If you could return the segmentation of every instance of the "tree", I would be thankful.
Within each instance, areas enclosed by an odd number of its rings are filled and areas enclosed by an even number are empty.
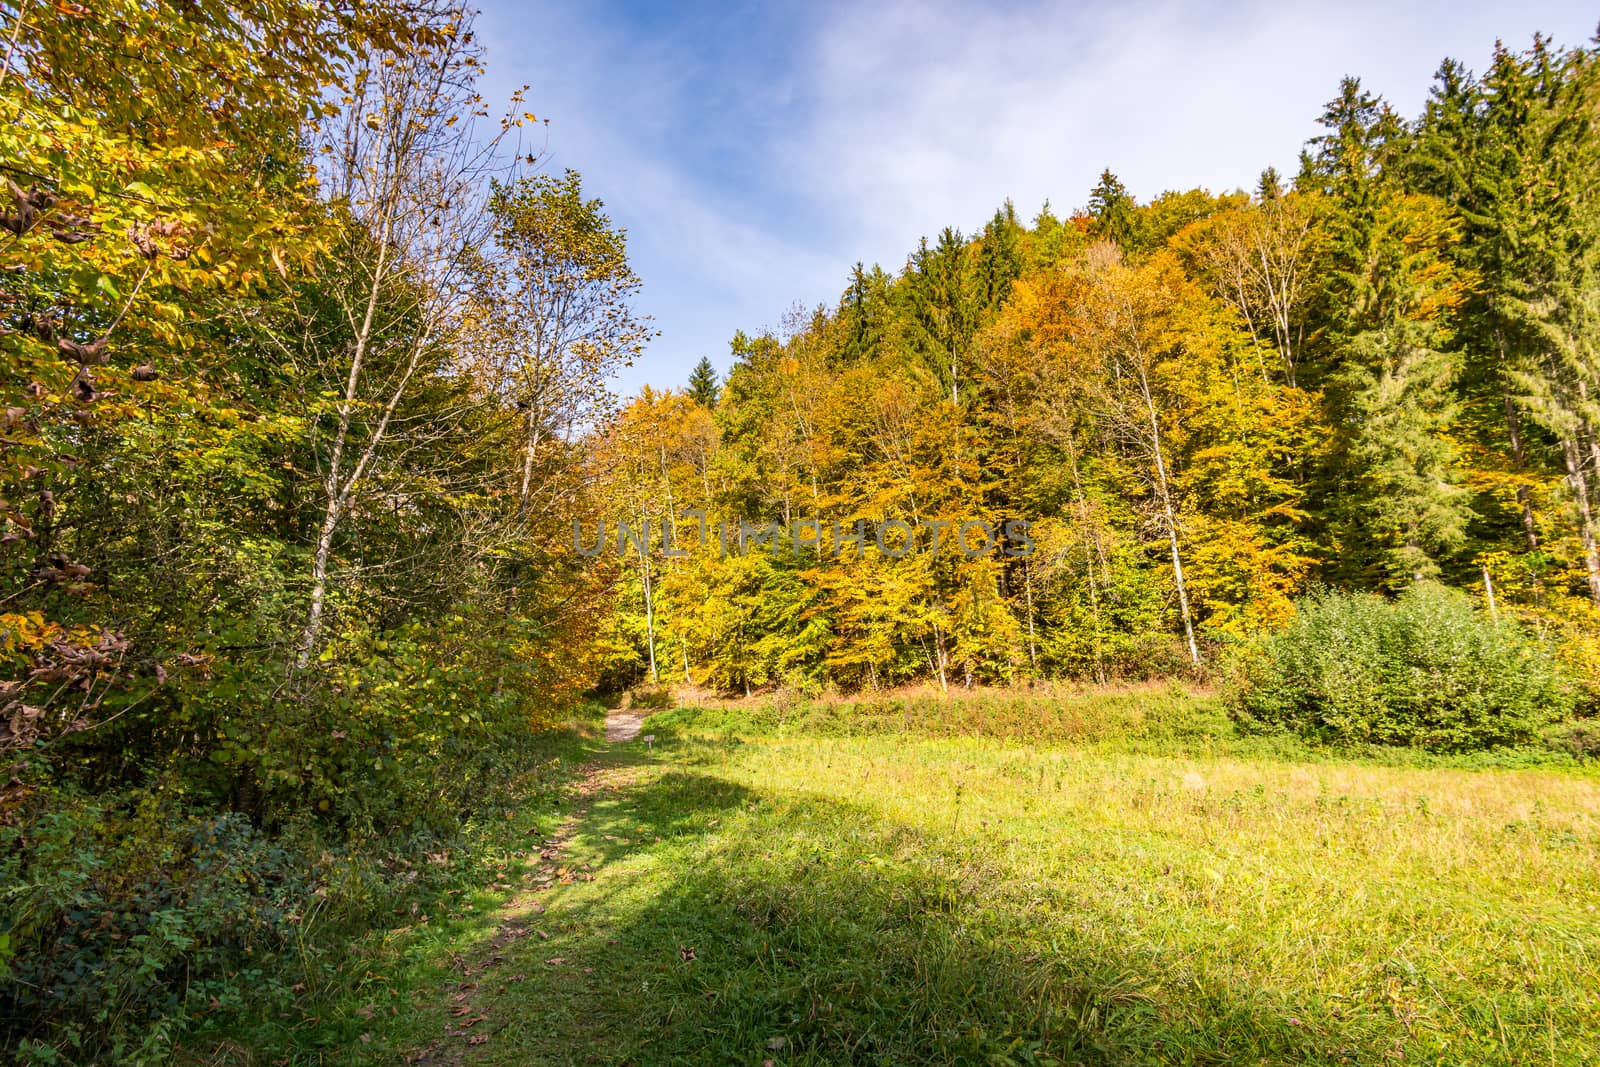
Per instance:
[[[327,131],[328,189],[339,210],[333,261],[344,275],[337,283],[316,290],[313,300],[332,299],[341,328],[324,333],[316,306],[304,308],[297,355],[315,366],[336,399],[313,420],[323,500],[309,575],[309,605],[294,655],[296,667],[304,670],[316,652],[322,632],[336,536],[389,440],[392,419],[416,383],[419,370],[464,327],[476,260],[472,253],[491,235],[482,184],[499,165],[501,137],[515,125],[503,122],[499,135],[479,141],[472,118],[480,103],[473,86],[479,64],[472,35],[451,10],[441,14],[431,46],[370,58],[358,73],[338,126]]]
[[[135,567],[156,567],[152,550],[111,552],[92,537],[123,525],[115,517],[129,503],[103,500],[97,477],[124,448],[151,462],[117,464],[118,473],[153,478],[127,487],[127,493],[165,491],[151,428],[175,420],[194,424],[226,409],[227,357],[207,331],[235,299],[317,259],[327,240],[315,184],[297,147],[303,125],[325,118],[359,54],[427,45],[435,27],[408,24],[398,4],[355,5],[265,0],[196,8],[112,0],[98,5],[8,5],[4,67],[0,72],[0,159],[4,159],[4,306],[11,321],[0,333],[6,401],[0,465],[7,606],[46,621],[29,629],[44,642],[130,644],[126,661],[158,666],[173,655],[167,641],[193,632],[174,621],[184,599],[120,607],[95,595],[109,578],[82,558],[115,557],[130,585]],[[196,438],[213,446],[200,454],[236,463],[256,454],[246,442],[256,426],[237,427],[227,446],[196,424]],[[179,585],[214,542],[197,533],[194,543],[159,563]],[[95,682],[80,707],[96,711],[104,698],[123,699]],[[131,621],[154,623],[164,609],[174,626],[126,634]],[[82,730],[93,720],[80,710],[54,723],[67,731]],[[225,104],[196,89],[217,84],[220,71],[228,78]],[[126,672],[93,672],[97,678],[127,691]],[[211,485],[238,484],[236,469],[224,466]],[[26,687],[14,693],[18,701],[54,702]],[[254,439],[273,440],[280,423]],[[259,47],[269,27],[274,48]],[[173,515],[143,516],[164,525]]]
[[[908,341],[944,379],[953,403],[960,404],[960,389],[969,350],[978,325],[980,310],[978,288],[974,280],[972,251],[959,232],[948,227],[943,230],[936,245],[930,248],[924,238],[911,260],[901,288],[905,301],[904,327]]]
[[[890,320],[891,312],[889,296],[891,281],[889,275],[876,265],[868,272],[859,261],[852,269],[850,283],[840,302],[838,321],[843,335],[837,361],[845,365],[854,365],[879,356],[891,327]]]
[[[1287,385],[1296,386],[1296,362],[1306,334],[1306,302],[1316,277],[1324,240],[1314,194],[1276,192],[1256,204],[1227,209],[1201,221],[1179,236],[1178,243],[1216,296],[1234,307],[1259,348],[1270,344]],[[1263,359],[1260,373],[1269,373]]]
[[[1455,62],[1442,65],[1420,128],[1413,170],[1418,184],[1458,206],[1466,223],[1458,259],[1479,278],[1462,313],[1472,328],[1462,331],[1472,391],[1498,412],[1525,546],[1530,557],[1544,551],[1535,502],[1537,436],[1546,434],[1566,488],[1566,507],[1588,598],[1600,607],[1600,547],[1595,514],[1599,498],[1593,397],[1600,382],[1594,359],[1593,280],[1599,270],[1591,237],[1600,215],[1600,160],[1595,151],[1596,62],[1592,52],[1558,50],[1538,35],[1528,51],[1520,54],[1498,45],[1489,71],[1478,81]]]
[[[1137,219],[1135,200],[1118,177],[1107,168],[1102,173],[1097,184],[1091,193],[1088,206],[1089,217],[1093,220],[1093,233],[1099,238],[1111,241],[1127,249],[1135,243]]]
[[[689,394],[704,407],[711,410],[716,407],[719,389],[716,373],[709,359],[703,356],[690,373],[688,388]]]
[[[487,272],[485,302],[503,311],[496,325],[500,339],[487,355],[490,378],[523,415],[522,469],[517,491],[519,514],[527,516],[534,494],[533,475],[541,446],[563,438],[574,425],[596,421],[605,416],[610,396],[605,383],[618,367],[630,365],[654,332],[648,319],[634,315],[630,304],[641,284],[626,260],[626,233],[612,225],[599,200],[584,198],[580,176],[569,168],[562,176],[537,175],[509,183],[493,182],[489,201],[499,258]]]
[[[1111,431],[1131,449],[1147,474],[1158,526],[1167,543],[1185,643],[1192,663],[1201,663],[1184,564],[1176,478],[1172,463],[1168,384],[1171,362],[1181,357],[1191,340],[1186,330],[1198,292],[1183,277],[1173,256],[1161,252],[1143,267],[1125,265],[1115,245],[1105,244],[1094,250],[1086,265],[1074,340],[1103,367],[1098,382]]]
[[[1327,198],[1330,266],[1325,297],[1333,302],[1326,329],[1330,365],[1324,372],[1344,442],[1337,456],[1343,475],[1363,486],[1366,493],[1346,496],[1335,520],[1349,566],[1374,553],[1385,583],[1397,587],[1438,574],[1440,557],[1462,546],[1471,499],[1459,484],[1459,453],[1448,434],[1457,411],[1451,390],[1459,367],[1450,349],[1451,330],[1470,283],[1456,268],[1449,251],[1460,241],[1460,222],[1442,201],[1400,189],[1397,176],[1386,168],[1405,147],[1406,135],[1394,113],[1379,99],[1361,91],[1357,80],[1348,78],[1320,121],[1331,132],[1314,141],[1320,152],[1306,162],[1301,184],[1320,186]]]

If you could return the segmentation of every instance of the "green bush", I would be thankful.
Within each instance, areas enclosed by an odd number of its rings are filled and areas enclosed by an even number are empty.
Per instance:
[[[466,869],[467,844],[482,826],[499,827],[531,772],[578,735],[550,728],[571,709],[545,697],[505,650],[482,639],[465,652],[435,631],[404,626],[391,632],[337,635],[291,699],[260,664],[217,661],[201,676],[175,679],[152,699],[99,730],[70,735],[52,748],[37,746],[0,765],[0,863],[0,1062],[167,1062],[174,1047],[208,1030],[298,999],[294,986],[319,988],[344,964],[349,942],[393,923],[400,903],[422,898]]]
[[[1406,745],[1435,751],[1458,752],[1532,741],[1544,726],[1571,714],[1576,696],[1548,650],[1510,621],[1490,621],[1465,594],[1430,583],[1418,583],[1393,602],[1375,595],[1326,592],[1304,598],[1290,627],[1245,651],[1235,665],[1228,693],[1231,713],[1246,727],[1285,729],[1319,742]]]
[[[1600,760],[1600,722],[1591,719],[1561,724],[1546,731],[1543,740],[1544,746],[1551,751],[1567,754],[1580,761]]]
[[[5,978],[0,1004],[10,1022],[0,1033],[48,1063],[50,1047],[122,1062],[160,1061],[173,1038],[194,1017],[286,992],[286,983],[264,982],[263,967],[292,940],[325,875],[312,856],[281,839],[268,839],[237,814],[176,811],[147,795],[125,814],[100,799],[65,794],[25,829],[0,826],[0,874],[8,887],[0,906],[8,953],[0,962]]]

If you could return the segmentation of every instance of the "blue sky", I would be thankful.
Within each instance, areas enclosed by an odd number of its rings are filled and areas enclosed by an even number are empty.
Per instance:
[[[779,329],[792,306],[835,303],[856,260],[898,270],[919,237],[951,224],[971,232],[1009,196],[1028,219],[1047,197],[1058,215],[1083,204],[1101,168],[1110,166],[1142,201],[1170,188],[1249,189],[1267,164],[1292,175],[1300,148],[1344,73],[1356,74],[1409,117],[1419,110],[1438,62],[1448,54],[1482,70],[1497,36],[1520,48],[1539,29],[1571,45],[1593,36],[1600,8],[1575,0],[1252,3],[1041,2],[669,3],[479,0],[491,102],[527,83],[529,108],[548,119],[548,168],[575,168],[629,236],[631,258],[645,285],[637,307],[654,318],[662,337],[615,384],[627,396],[643,385],[680,386],[702,354],[725,372],[733,330]]]

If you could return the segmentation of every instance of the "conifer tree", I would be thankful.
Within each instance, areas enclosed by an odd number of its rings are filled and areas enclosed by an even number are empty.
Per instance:
[[[689,395],[704,407],[714,410],[719,394],[719,385],[715,371],[709,359],[703,356],[692,370],[688,384]]]
[[[1087,211],[1094,222],[1095,236],[1112,241],[1123,247],[1130,247],[1135,240],[1137,211],[1134,199],[1120,179],[1108,169],[1104,169],[1090,197]]]

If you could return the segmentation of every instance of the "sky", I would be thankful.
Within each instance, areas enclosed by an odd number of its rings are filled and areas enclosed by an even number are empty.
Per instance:
[[[618,0],[477,0],[491,103],[527,84],[526,105],[544,120],[547,170],[575,169],[628,237],[630,260],[644,282],[635,309],[652,317],[660,335],[614,385],[626,397],[643,386],[680,387],[702,355],[724,374],[734,330],[779,332],[792,308],[836,304],[856,261],[897,272],[919,239],[951,225],[972,233],[1009,197],[1026,220],[1047,200],[1060,217],[1084,204],[1100,172],[1109,166],[1142,202],[1173,188],[1250,189],[1268,164],[1289,175],[1341,77],[1351,73],[1409,117],[1419,113],[1439,62],[1448,55],[1482,71],[1498,38],[1520,49],[1540,30],[1566,46],[1589,41],[1600,19],[1593,0],[1256,2],[909,2],[629,3]]]

